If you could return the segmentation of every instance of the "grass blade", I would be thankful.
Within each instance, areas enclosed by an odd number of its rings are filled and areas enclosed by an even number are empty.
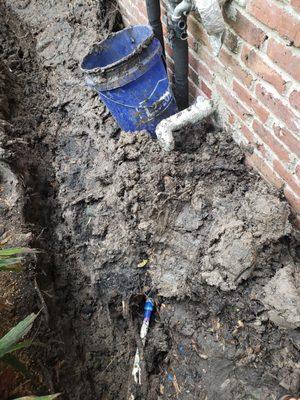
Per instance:
[[[60,393],[57,393],[57,394],[45,396],[27,396],[20,398],[14,400],[51,400],[56,399],[59,395],[60,397]]]
[[[11,348],[29,332],[33,324],[33,323],[37,316],[37,314],[33,313],[29,315],[26,318],[20,322],[14,327],[4,336],[0,339],[0,358],[2,358],[5,354],[9,353]]]
[[[31,340],[25,340],[23,341],[12,346],[11,346],[9,350],[6,354],[12,353],[12,352],[16,351],[21,350],[28,347],[33,345],[36,344],[36,343]]]
[[[16,262],[3,264],[0,262],[0,271],[9,272],[18,272],[22,271],[22,266],[21,268],[20,262]]]
[[[0,249],[0,258],[3,257],[13,256],[21,254],[26,254],[34,252],[34,250],[29,248],[15,247],[16,248]]]
[[[22,261],[23,258],[21,257],[7,257],[1,258],[0,256],[0,265],[7,265]]]

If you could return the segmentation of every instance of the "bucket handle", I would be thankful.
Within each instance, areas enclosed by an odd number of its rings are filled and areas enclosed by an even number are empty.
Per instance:
[[[163,82],[167,80],[168,80],[168,78],[164,78],[164,79],[159,80],[156,85],[149,97],[148,99],[149,99],[153,96],[161,82]]]
[[[168,80],[168,78],[164,78],[164,79],[159,80],[149,96],[148,99],[144,100],[138,104],[140,105],[136,106],[138,107],[127,104],[125,104],[116,100],[113,100],[105,95],[101,92],[101,96],[110,101],[116,104],[126,107],[134,109],[144,108],[148,107],[145,104],[148,100],[152,98],[161,82]]]
[[[116,104],[126,107],[134,109],[137,109],[135,108],[137,107],[133,106],[126,104],[123,103],[115,100],[113,100],[105,95],[101,92],[101,96],[110,101]]]

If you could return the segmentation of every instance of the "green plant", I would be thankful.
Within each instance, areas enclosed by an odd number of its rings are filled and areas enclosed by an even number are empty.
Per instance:
[[[0,271],[20,271],[21,269],[21,262],[23,261],[23,257],[22,255],[34,252],[34,250],[33,249],[18,247],[14,247],[16,248],[0,249]]]
[[[38,314],[32,313],[20,322],[14,327],[4,336],[0,340],[0,360],[6,363],[15,369],[19,370],[23,375],[27,376],[29,375],[26,367],[16,356],[11,353],[25,348],[33,344],[32,340],[23,340],[24,336],[30,331]],[[42,396],[26,396],[14,400],[53,400],[61,394],[57,393],[52,395]]]
[[[56,398],[61,394],[59,393],[56,394],[44,396],[27,396],[20,398],[14,400],[52,400]]]
[[[0,340],[0,360],[14,368],[20,371],[23,375],[27,376],[29,375],[26,367],[16,356],[11,353],[25,348],[33,344],[32,340],[22,340],[31,329],[37,314],[32,313],[20,322],[14,327],[4,336]],[[21,271],[21,263],[23,260],[22,254],[33,253],[34,250],[27,248],[15,247],[17,248],[0,249],[0,271]],[[43,396],[26,396],[14,400],[53,400],[60,396],[60,392],[56,394]]]
[[[29,375],[27,370],[23,363],[14,355],[12,353],[18,350],[24,349],[34,343],[30,340],[23,340],[23,337],[29,332],[32,327],[33,323],[38,314],[32,313],[20,322],[14,327],[4,336],[0,340],[0,360],[9,365],[15,369],[19,370],[23,375],[27,376]]]

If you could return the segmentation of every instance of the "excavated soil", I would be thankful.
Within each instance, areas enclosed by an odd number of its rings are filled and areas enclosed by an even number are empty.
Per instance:
[[[5,65],[1,79],[9,89],[9,98],[0,103],[10,127],[2,133],[3,157],[24,187],[20,205],[25,228],[14,226],[19,233],[26,229],[32,231],[31,246],[40,249],[35,269],[26,275],[28,282],[36,281],[36,306],[29,303],[28,307],[43,307],[38,338],[47,345],[35,351],[36,365],[41,366],[42,380],[50,391],[61,391],[63,399],[128,399],[133,392],[136,399],[183,399],[218,400],[241,399],[274,400],[287,393],[299,394],[300,304],[299,243],[292,225],[290,209],[280,193],[276,192],[245,166],[243,152],[233,141],[230,134],[216,129],[209,123],[177,133],[175,152],[167,154],[143,132],[132,135],[121,132],[97,96],[85,88],[78,65],[93,43],[120,26],[114,5],[94,1],[34,0],[6,0],[0,7],[0,49]],[[143,355],[141,388],[135,388],[130,377],[136,347],[140,345],[138,332],[142,319],[142,308],[146,295],[154,298],[156,306]],[[3,213],[1,221],[11,218]]]

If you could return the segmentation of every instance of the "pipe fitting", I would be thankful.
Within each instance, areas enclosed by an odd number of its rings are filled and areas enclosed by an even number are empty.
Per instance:
[[[186,20],[180,19],[178,23],[178,26],[180,30],[186,30],[187,26]]]
[[[193,9],[193,5],[191,0],[183,0],[177,5],[173,11],[171,18],[173,21],[177,21],[181,19],[183,15],[184,16],[188,16],[186,15]]]
[[[188,35],[186,30],[185,32],[182,32],[180,36],[180,39],[183,40],[183,41],[188,39]]]
[[[162,148],[167,152],[169,152],[173,150],[175,146],[175,143],[173,135],[173,131],[177,130],[184,127],[188,124],[193,124],[198,122],[210,115],[215,111],[215,107],[212,101],[199,96],[194,104],[186,109],[160,122],[156,128],[156,135],[159,142]]]

